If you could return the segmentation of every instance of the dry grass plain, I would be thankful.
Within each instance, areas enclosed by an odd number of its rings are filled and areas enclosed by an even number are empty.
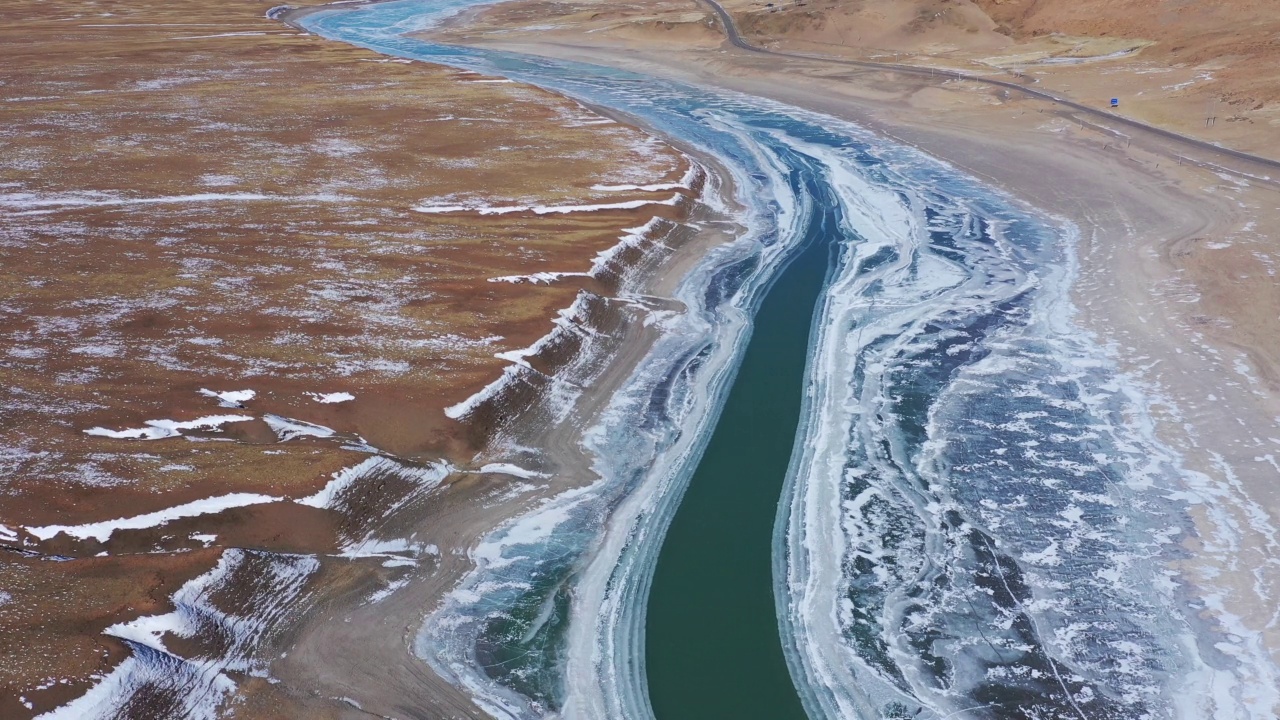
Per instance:
[[[77,697],[128,655],[128,645],[102,631],[113,624],[168,611],[177,588],[215,567],[229,547],[325,556],[377,523],[379,513],[419,491],[411,468],[467,467],[484,438],[442,412],[498,377],[507,362],[494,354],[526,347],[552,329],[552,317],[598,279],[577,276],[546,284],[489,280],[546,271],[586,272],[594,256],[650,217],[681,212],[671,205],[560,214],[413,211],[421,206],[585,205],[671,199],[672,192],[594,188],[678,181],[688,169],[684,157],[635,130],[534,88],[422,64],[396,61],[308,36],[265,17],[268,2],[9,0],[0,30],[0,527],[0,718],[29,717]],[[290,502],[320,492],[337,472],[368,459],[372,450],[398,459],[357,502],[317,507]],[[187,505],[190,517],[146,520],[105,532],[30,530],[137,517]],[[277,498],[222,510],[198,503],[235,493]],[[166,646],[177,655],[218,654],[170,634]],[[353,569],[340,567],[307,582],[349,582]],[[254,597],[204,599],[222,611]],[[386,576],[380,557],[366,564],[369,575]],[[173,697],[134,710],[159,713]],[[200,391],[255,393],[218,399]]]

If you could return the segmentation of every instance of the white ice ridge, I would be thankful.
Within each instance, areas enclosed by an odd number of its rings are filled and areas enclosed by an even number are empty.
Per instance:
[[[531,212],[537,215],[558,214],[566,214],[580,212],[591,212],[605,210],[621,210],[636,209],[649,205],[677,205],[685,196],[680,193],[676,193],[666,201],[646,200],[638,200],[586,205],[563,205],[557,206],[535,205],[490,206],[480,205],[419,205],[412,208],[416,212],[431,214],[444,214],[462,212],[475,212],[481,215],[499,215],[524,212]]]
[[[232,32],[207,35],[173,37],[172,40],[189,40],[234,37],[265,36],[269,33],[258,31],[247,31],[243,32]],[[284,35],[287,33],[275,33],[278,35]]]
[[[347,402],[355,399],[355,396],[346,392],[338,392],[325,394],[313,392],[307,392],[307,396],[318,403],[325,404],[331,404]]]
[[[125,197],[98,191],[83,192],[53,195],[24,192],[12,193],[0,193],[0,208],[39,213],[74,208],[202,203],[207,202],[251,202],[266,201],[289,202],[342,202],[354,200],[349,196],[327,193],[290,196],[253,193],[201,193],[182,195],[136,198]]]
[[[177,421],[164,419],[145,421],[143,428],[134,428],[116,431],[101,427],[96,427],[84,430],[85,434],[120,439],[141,439],[154,440],[181,436],[183,430],[200,430],[219,431],[221,426],[229,423],[250,421],[255,419],[251,416],[239,415],[213,415],[190,421]]]
[[[282,442],[305,436],[321,438],[333,437],[336,433],[332,428],[271,414],[266,414],[262,418]]]
[[[557,280],[568,277],[589,277],[590,273],[576,272],[538,272],[533,274],[504,276],[489,278],[487,282],[496,283],[512,283],[549,284]]]
[[[617,244],[598,253],[595,258],[588,274],[596,278],[620,253],[637,245],[647,239],[663,222],[662,218],[654,217],[643,225],[633,228],[625,229]]]
[[[215,720],[224,701],[237,685],[234,676],[265,676],[265,665],[253,657],[263,639],[295,605],[312,574],[319,568],[319,560],[310,556],[271,554],[233,549],[225,551],[214,568],[183,585],[172,597],[173,611],[110,626],[103,632],[132,644],[136,651],[80,697],[63,706],[38,716],[39,720],[107,720],[124,716],[138,693],[150,689],[178,699],[173,715],[191,720]],[[167,650],[164,636],[211,638],[215,654],[184,657]],[[218,592],[251,572],[254,582],[242,584],[237,600],[228,600]]]
[[[530,470],[508,463],[488,463],[474,472],[481,474],[488,474],[493,473],[504,474],[527,479],[537,479],[550,477],[545,473]]]
[[[243,403],[253,399],[256,395],[255,391],[250,389],[235,391],[224,391],[220,392],[202,388],[198,391],[201,395],[217,399],[221,407],[236,408],[240,408],[244,407]]]
[[[7,526],[0,523],[0,542],[15,542],[19,539],[17,533]]]
[[[645,241],[663,222],[662,218],[655,216],[643,225],[625,230],[618,243],[596,254],[590,269],[586,272],[542,272],[525,275],[502,276],[488,279],[489,282],[547,284],[566,277],[597,277],[620,253]]]
[[[62,532],[76,539],[94,539],[103,543],[117,530],[142,529],[158,527],[177,519],[218,513],[228,509],[266,503],[282,501],[283,498],[253,493],[232,493],[226,495],[198,500],[146,514],[73,526],[53,525],[23,528],[28,532],[41,540],[48,540]]]
[[[103,543],[117,530],[150,528],[162,526],[176,519],[213,514],[232,508],[275,502],[287,502],[287,498],[251,493],[233,493],[199,500],[141,515],[72,526],[53,525],[22,528],[40,540],[48,540],[61,533],[80,539],[95,539]],[[439,483],[452,469],[448,464],[439,463],[419,467],[406,465],[385,457],[370,457],[356,465],[334,473],[330,482],[316,494],[294,501],[299,504],[319,508],[336,509],[341,494],[361,478],[373,472],[390,472],[414,480],[420,487],[429,489]],[[0,525],[0,541],[18,536],[10,530]]]
[[[604,192],[637,191],[655,192],[657,191],[685,189],[688,185],[678,183],[662,183],[642,185],[630,184],[604,185],[597,184],[592,186],[590,190]]]
[[[438,484],[453,469],[448,464],[436,463],[419,467],[406,465],[385,457],[377,456],[368,458],[358,464],[334,473],[331,480],[317,494],[295,501],[300,504],[318,508],[335,509],[339,507],[342,497],[350,487],[362,478],[372,473],[393,473],[402,477],[407,477],[423,488],[431,488]]]
[[[511,365],[504,369],[502,375],[473,395],[462,401],[445,409],[444,413],[447,417],[457,420],[469,415],[484,402],[494,396],[508,383],[514,380],[520,369],[518,365]]]
[[[526,358],[537,354],[563,332],[592,333],[574,322],[583,310],[585,299],[589,294],[582,290],[570,307],[560,310],[553,322],[555,326],[552,331],[527,348],[497,353],[495,357],[509,361],[513,364],[505,368],[501,376],[465,400],[445,409],[445,415],[452,419],[459,419],[471,413],[482,403],[495,395],[507,384],[515,379],[521,369],[532,369]]]
[[[362,540],[349,542],[343,545],[338,552],[338,556],[349,559],[370,558],[385,558],[393,560],[408,560],[412,563],[413,559],[421,555],[433,555],[439,552],[437,546],[411,542],[407,539],[375,539],[370,535]]]

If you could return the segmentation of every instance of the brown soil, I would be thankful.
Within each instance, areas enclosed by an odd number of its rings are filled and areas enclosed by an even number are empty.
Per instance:
[[[550,330],[552,317],[595,281],[575,277],[547,285],[488,282],[494,276],[589,269],[592,256],[658,211],[608,211],[559,215],[413,212],[418,204],[589,204],[669,197],[669,193],[591,190],[593,185],[673,181],[686,170],[682,157],[625,124],[604,124],[588,109],[536,89],[418,63],[402,63],[297,32],[263,16],[271,3],[18,1],[7,3],[0,39],[0,102],[6,110],[0,140],[0,420],[0,523],[21,536],[1,565],[0,717],[26,717],[62,703],[122,657],[120,643],[99,634],[109,624],[163,610],[175,587],[212,567],[221,546],[322,554],[378,522],[377,509],[412,491],[381,479],[352,517],[281,501],[112,534],[105,543],[60,536],[41,542],[20,528],[85,523],[138,515],[237,491],[296,498],[317,492],[337,471],[369,456],[343,447],[358,438],[406,461],[446,459],[465,467],[484,439],[441,412],[493,380],[507,363],[494,354],[527,346]],[[149,419],[183,421],[229,413],[256,419],[158,441],[90,436],[84,430],[142,428]],[[338,435],[282,442],[262,419],[267,413],[326,426]],[[244,408],[224,408],[199,390],[256,390]],[[353,401],[320,405],[306,393],[350,392]],[[386,575],[375,562],[366,576]]]

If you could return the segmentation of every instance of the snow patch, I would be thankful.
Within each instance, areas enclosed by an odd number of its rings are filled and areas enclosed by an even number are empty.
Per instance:
[[[483,466],[474,472],[482,474],[504,474],[527,479],[547,478],[549,475],[545,473],[530,470],[508,463],[491,463]]]
[[[338,509],[346,491],[362,478],[375,473],[390,473],[408,477],[426,489],[434,487],[449,473],[451,467],[442,463],[423,466],[410,466],[386,457],[378,456],[368,458],[358,464],[334,473],[326,486],[314,495],[297,500],[299,504],[326,509]]]
[[[154,440],[181,436],[184,430],[220,431],[222,425],[253,420],[252,416],[238,415],[213,415],[190,421],[152,420],[145,421],[143,428],[135,428],[116,431],[101,427],[84,430],[84,434],[120,439],[139,439]]]
[[[313,392],[309,392],[305,394],[316,402],[323,404],[333,404],[346,402],[354,400],[355,396],[346,392],[338,392],[325,394]]]
[[[198,500],[146,514],[73,526],[53,525],[23,528],[28,532],[41,540],[48,540],[61,533],[82,540],[91,538],[103,543],[117,530],[144,529],[158,527],[178,519],[218,513],[228,509],[281,501],[283,498],[253,493],[232,493],[226,495]]]
[[[244,408],[243,403],[253,399],[256,395],[255,390],[224,391],[220,392],[201,388],[198,393],[204,396],[214,398],[219,401],[220,406],[230,408]]]
[[[535,205],[490,206],[480,205],[419,205],[412,208],[416,212],[430,214],[443,214],[461,212],[475,212],[481,215],[499,215],[526,212],[531,212],[537,215],[558,214],[565,214],[581,212],[592,212],[604,210],[625,210],[636,209],[649,205],[677,205],[685,196],[677,192],[667,201],[636,200],[611,203],[580,205],[561,205],[557,206]]]
[[[266,414],[262,418],[282,442],[305,436],[321,438],[327,438],[336,435],[335,431],[327,427],[288,418],[272,414]]]

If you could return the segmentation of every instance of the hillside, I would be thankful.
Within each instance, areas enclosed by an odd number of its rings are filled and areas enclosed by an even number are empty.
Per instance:
[[[1024,73],[1042,86],[1082,101],[1105,105],[1113,96],[1121,100],[1120,113],[1247,151],[1276,155],[1280,137],[1280,86],[1273,73],[1280,56],[1280,16],[1273,4],[1258,0],[1199,2],[1180,0],[1140,0],[1122,3],[1087,0],[849,0],[779,3],[752,0],[724,3],[736,15],[743,33],[754,40],[804,51],[940,65],[973,72],[996,71]]]

